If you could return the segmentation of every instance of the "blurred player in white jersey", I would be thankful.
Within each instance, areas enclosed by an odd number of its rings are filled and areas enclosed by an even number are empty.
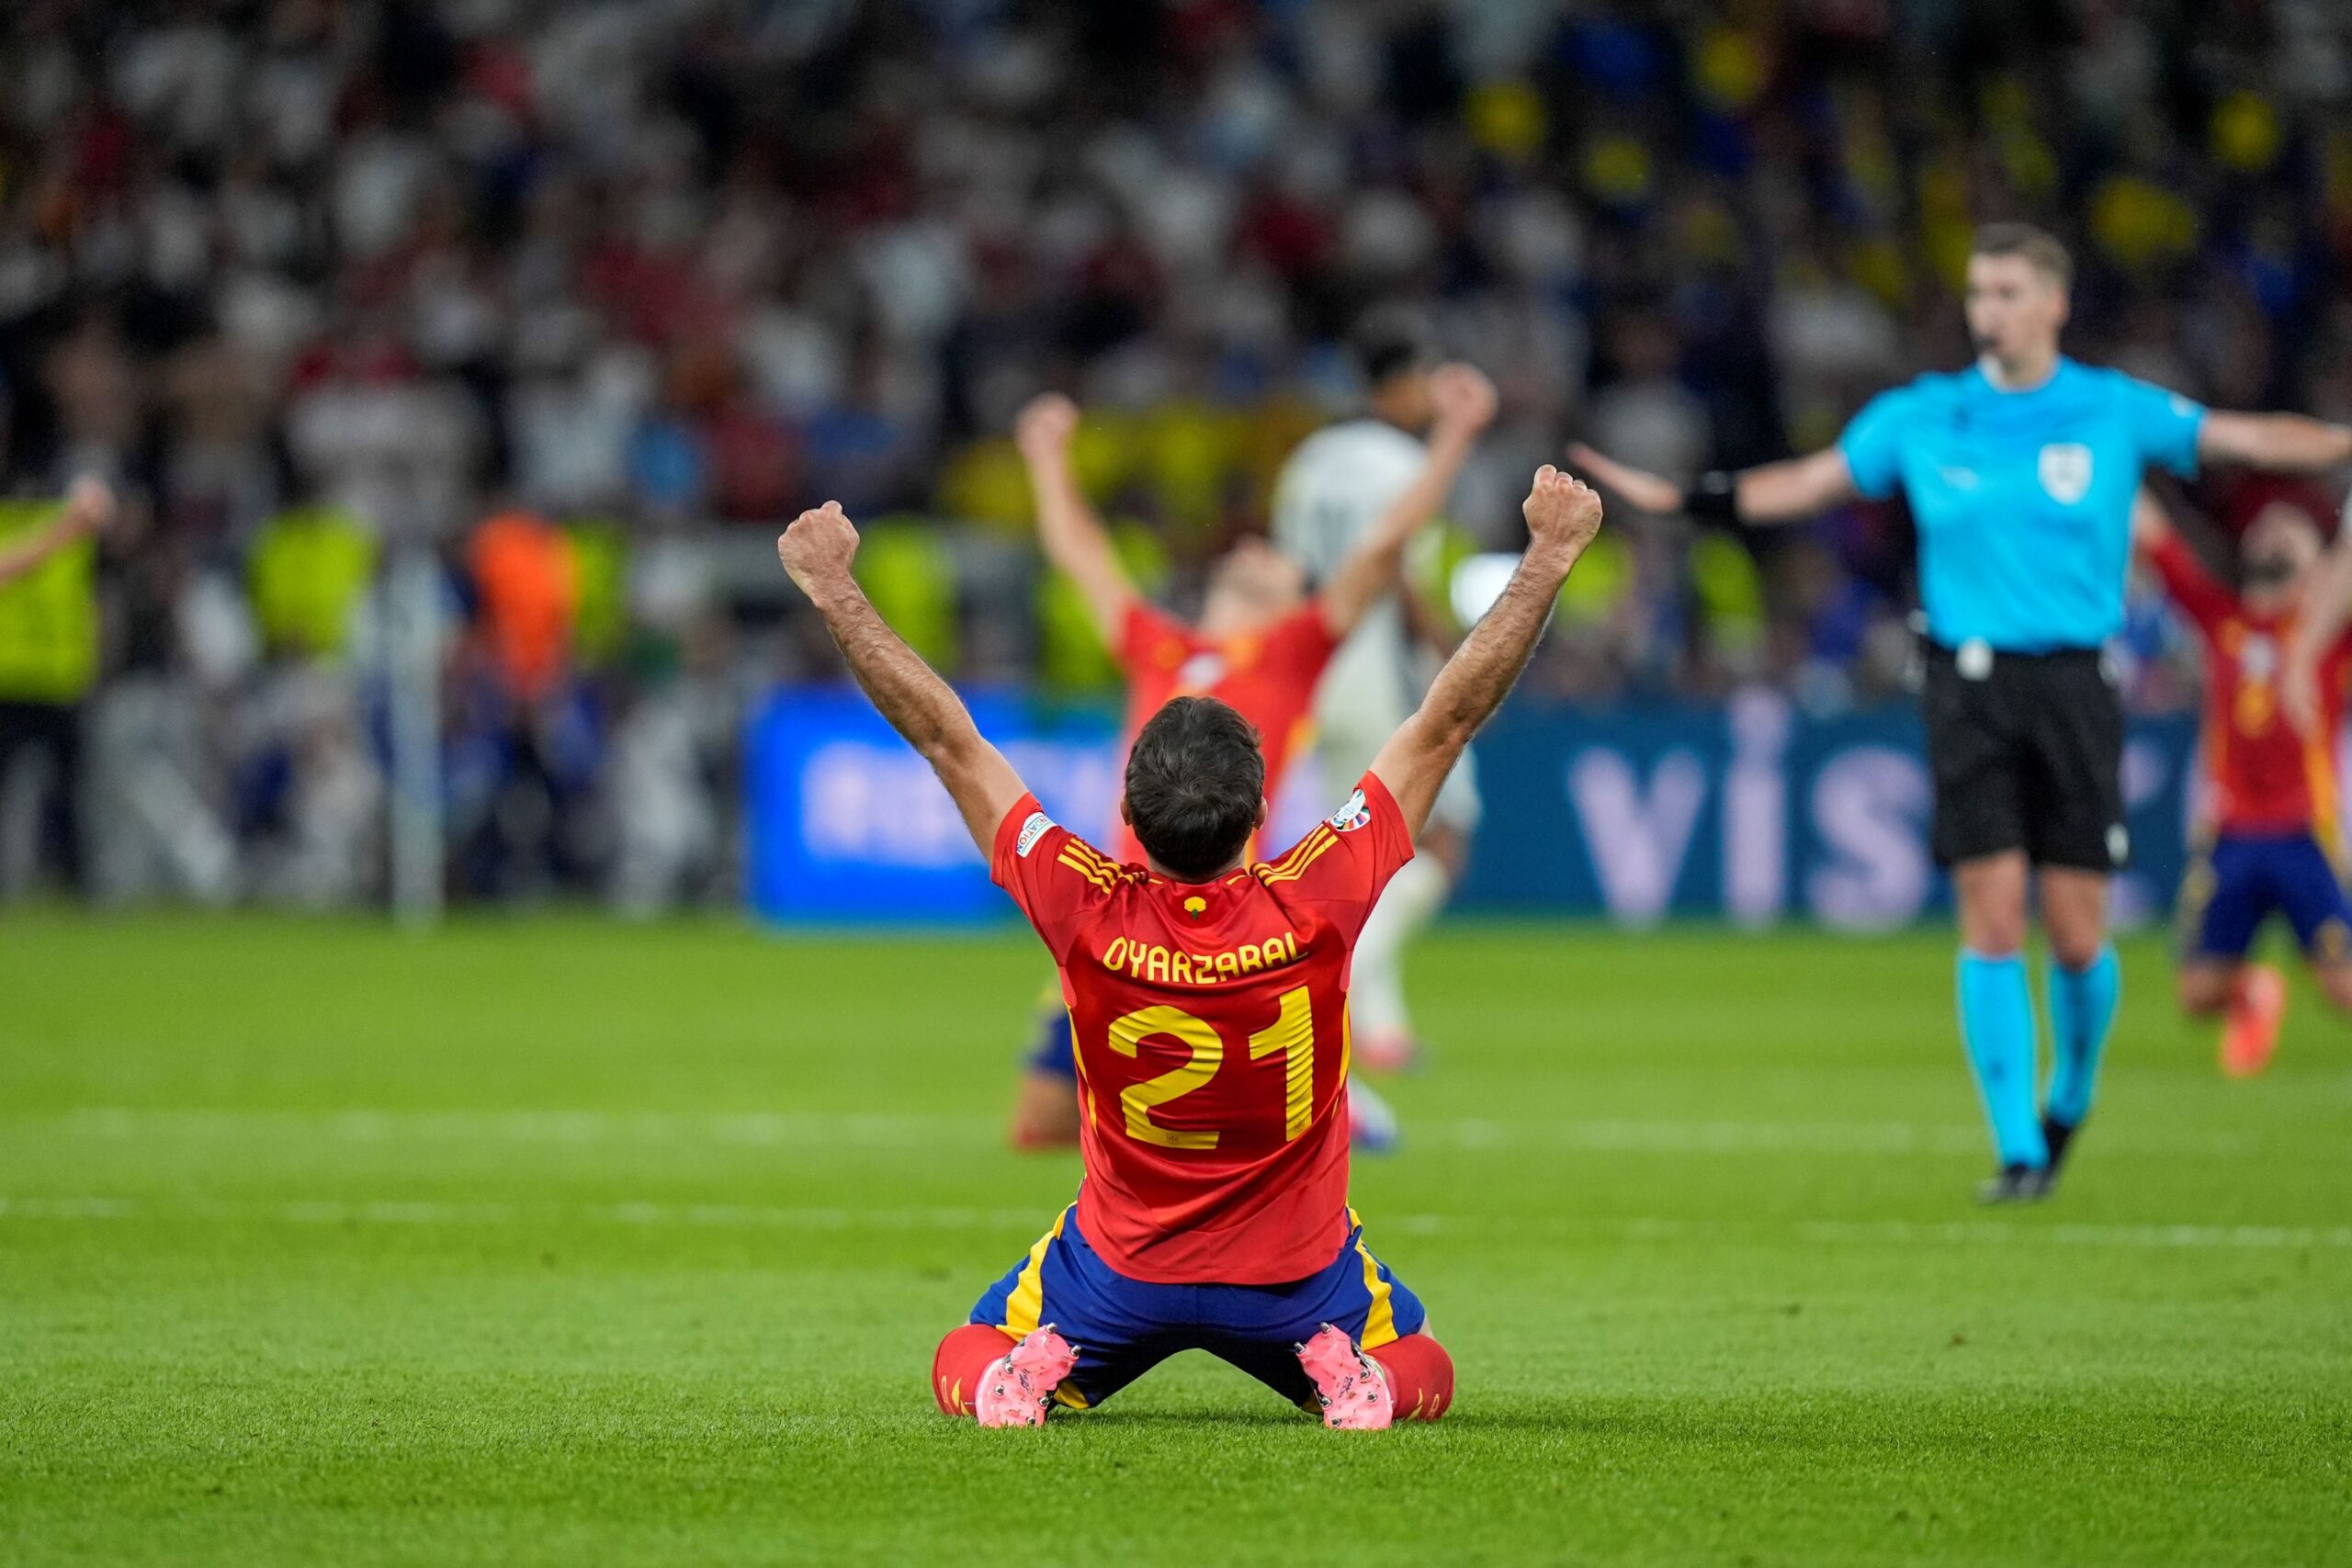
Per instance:
[[[1369,314],[1351,344],[1371,390],[1367,415],[1330,425],[1302,443],[1286,462],[1274,491],[1273,537],[1277,547],[1299,560],[1317,581],[1330,577],[1428,464],[1421,435],[1432,420],[1430,377],[1440,363],[1432,336],[1418,317],[1398,310]],[[1402,985],[1401,954],[1404,944],[1441,909],[1463,871],[1480,811],[1472,757],[1465,750],[1441,792],[1419,841],[1417,856],[1388,884],[1355,949],[1351,1002],[1355,1061],[1374,1070],[1397,1071],[1412,1064],[1418,1046]],[[1317,692],[1317,758],[1327,794],[1360,776],[1388,735],[1414,710],[1426,688],[1421,615],[1408,585],[1391,592],[1370,608],[1331,659]]]

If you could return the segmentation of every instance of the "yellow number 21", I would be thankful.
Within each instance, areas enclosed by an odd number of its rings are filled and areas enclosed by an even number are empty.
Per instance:
[[[1214,1129],[1182,1130],[1164,1127],[1154,1122],[1149,1112],[1204,1086],[1215,1077],[1225,1057],[1225,1041],[1213,1025],[1174,1006],[1159,1005],[1126,1014],[1110,1024],[1107,1043],[1120,1054],[1136,1058],[1142,1040],[1158,1035],[1172,1039],[1188,1047],[1188,1058],[1169,1071],[1125,1089],[1120,1096],[1127,1134],[1139,1141],[1167,1148],[1205,1150],[1216,1147],[1220,1134]],[[1282,995],[1275,1022],[1249,1038],[1251,1061],[1279,1053],[1284,1056],[1285,1141],[1297,1139],[1306,1130],[1312,1117],[1313,1038],[1311,1002],[1307,987],[1300,987]]]

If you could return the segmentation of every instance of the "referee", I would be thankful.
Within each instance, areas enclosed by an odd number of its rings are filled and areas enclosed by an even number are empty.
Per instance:
[[[2058,352],[2071,279],[2071,258],[2053,237],[2024,224],[1996,222],[1977,231],[1967,266],[1965,312],[1977,362],[1962,372],[1928,375],[1871,400],[1829,449],[1739,472],[1706,472],[1689,491],[1578,446],[1571,458],[1639,508],[1740,525],[1794,521],[1858,498],[1905,497],[1918,532],[1918,575],[1929,634],[1924,707],[1935,799],[1932,848],[1951,874],[1959,907],[1958,1010],[1962,1042],[1982,1096],[2001,1169],[1979,1192],[1988,1203],[2042,1198],[2090,1105],[2096,1071],[2120,995],[2120,971],[2106,932],[2109,878],[2129,855],[2120,779],[2123,716],[2101,648],[2121,626],[2133,498],[2149,466],[2191,477],[2204,461],[2304,472],[2352,460],[2352,430],[2295,416],[2218,412],[2117,372],[2081,365]],[[2036,874],[2051,953],[2046,998],[2054,1039],[2047,1097],[2037,1104],[2037,1027],[2023,957],[2030,871]]]

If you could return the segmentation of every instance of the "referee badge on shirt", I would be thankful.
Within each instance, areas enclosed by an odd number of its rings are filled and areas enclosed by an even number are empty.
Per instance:
[[[2039,455],[2039,478],[2045,491],[2060,503],[2070,505],[2081,502],[2090,487],[2093,471],[2093,457],[2089,446],[2079,443],[2056,443],[2044,446]]]

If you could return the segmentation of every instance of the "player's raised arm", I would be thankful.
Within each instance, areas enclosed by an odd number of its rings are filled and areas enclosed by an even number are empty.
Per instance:
[[[2205,415],[2197,432],[2197,454],[2201,461],[2238,463],[2274,472],[2314,473],[2352,463],[2352,428],[2294,414],[2213,412]]]
[[[1117,648],[1126,613],[1136,593],[1108,534],[1080,490],[1070,454],[1080,415],[1076,404],[1061,394],[1045,394],[1025,404],[1015,423],[1015,443],[1027,469],[1036,503],[1039,541],[1049,561],[1076,583],[1103,638]]]
[[[114,515],[116,505],[112,491],[102,481],[90,477],[77,480],[70,490],[62,511],[54,522],[0,550],[0,586],[35,570],[54,555],[81,539],[103,529]]]
[[[1615,460],[1581,442],[1569,448],[1569,460],[1600,484],[1642,511],[1666,514],[1683,512],[1699,520],[1753,525],[1770,525],[1804,519],[1860,496],[1845,452],[1838,446],[1739,471],[1713,470],[1702,474],[1687,492],[1662,477]]]
[[[2290,722],[2306,736],[2322,734],[2319,669],[2327,653],[2352,623],[2352,500],[2348,500],[2335,539],[2322,561],[2290,631],[2280,669],[2280,703]]]
[[[1431,373],[1430,392],[1434,413],[1424,468],[1334,572],[1320,595],[1324,618],[1335,637],[1346,637],[1372,604],[1398,584],[1408,546],[1413,536],[1437,514],[1480,434],[1492,420],[1498,404],[1495,389],[1487,377],[1467,365],[1449,364]]]
[[[880,713],[929,762],[956,802],[977,844],[987,853],[1005,816],[1027,791],[1008,760],[982,737],[958,696],[886,624],[858,586],[851,570],[859,536],[836,502],[820,508],[804,512],[778,539],[778,553],[785,569],[820,613],[856,681]]]
[[[1417,710],[1381,750],[1371,768],[1394,797],[1412,835],[1419,835],[1440,787],[1471,739],[1500,704],[1525,668],[1563,583],[1600,528],[1603,510],[1599,497],[1581,481],[1547,465],[1538,471],[1523,509],[1532,539],[1505,591],[1444,665]]]
[[[2209,630],[2219,626],[2236,611],[2235,594],[2215,577],[2185,538],[2174,520],[2150,489],[2143,485],[2135,495],[2132,515],[2134,548],[2138,558],[2154,571],[2167,597],[2185,616]]]

